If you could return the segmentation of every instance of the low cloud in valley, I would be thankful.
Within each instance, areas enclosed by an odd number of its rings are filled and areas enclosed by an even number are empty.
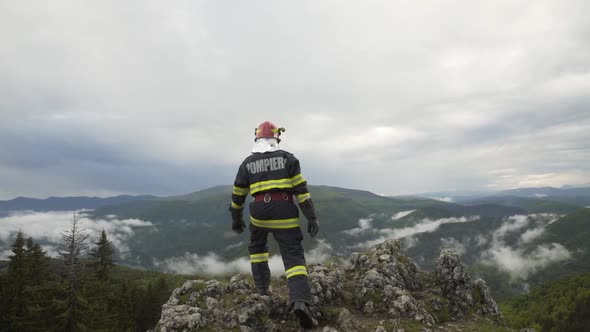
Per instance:
[[[50,256],[56,257],[58,254],[56,249],[61,242],[61,234],[70,229],[70,224],[74,211],[45,212],[19,211],[0,219],[0,249],[4,248],[8,248],[13,241],[18,231],[22,231],[27,237],[32,237],[36,242],[40,242]],[[137,219],[119,219],[115,216],[110,216],[105,219],[90,219],[83,212],[79,212],[81,218],[80,225],[90,237],[88,244],[92,241],[96,241],[102,230],[106,231],[109,239],[117,250],[122,254],[129,250],[127,242],[135,233],[135,229],[153,226],[151,222]],[[7,257],[5,251],[0,259]],[[8,255],[12,254],[10,251]]]
[[[434,219],[424,218],[414,226],[399,228],[385,228],[378,231],[380,235],[378,238],[364,242],[353,247],[357,248],[367,248],[383,242],[389,239],[398,239],[412,236],[416,234],[436,231],[442,224],[461,223],[476,221],[481,218],[478,216],[469,216],[471,217],[448,218]]]
[[[513,279],[525,280],[534,273],[554,263],[570,259],[572,257],[572,253],[562,245],[558,243],[543,243],[533,247],[529,246],[536,240],[541,238],[545,232],[545,226],[557,220],[560,215],[548,214],[533,214],[531,215],[518,215],[507,218],[501,226],[493,232],[489,248],[482,252],[481,257],[484,263],[492,265],[505,272],[509,273]],[[518,235],[516,243],[509,244],[507,239],[514,235]]]
[[[244,257],[229,261],[224,261],[223,258],[216,253],[211,252],[205,255],[200,255],[193,253],[186,253],[180,256],[172,257],[162,260],[153,259],[153,265],[157,268],[168,272],[189,275],[195,274],[216,275],[227,275],[237,273],[251,273],[251,265],[248,257]],[[331,244],[322,239],[318,239],[318,244],[310,250],[306,251],[305,255],[307,263],[322,263],[333,255],[333,250]],[[271,253],[270,252],[269,265],[273,277],[278,277],[284,273],[284,267],[280,255]]]

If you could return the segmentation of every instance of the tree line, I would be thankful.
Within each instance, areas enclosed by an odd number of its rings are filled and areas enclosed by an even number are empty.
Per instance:
[[[168,298],[173,287],[163,276],[150,280],[130,278],[116,266],[113,257],[113,247],[104,229],[100,234],[98,241],[88,245],[89,235],[80,227],[80,216],[74,213],[69,229],[61,234],[62,238],[58,251],[60,259],[51,259],[39,244],[22,232],[18,232],[11,246],[12,255],[9,256],[8,268],[4,271],[0,271],[0,331],[144,331],[154,328],[159,318],[161,306]]]
[[[548,282],[534,289],[529,293],[504,301],[500,304],[503,314],[512,327],[519,328],[531,327],[540,332],[573,332],[590,331],[590,273],[586,273]]]

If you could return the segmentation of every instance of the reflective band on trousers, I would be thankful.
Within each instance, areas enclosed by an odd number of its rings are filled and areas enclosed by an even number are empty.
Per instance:
[[[298,275],[303,275],[307,276],[307,271],[305,266],[303,265],[297,265],[285,271],[287,279],[289,279],[291,277]]]
[[[244,205],[242,204],[243,205],[239,205],[235,203],[232,200],[231,205],[231,207],[237,209],[239,209],[243,208]]]
[[[279,229],[294,228],[299,227],[299,218],[284,219],[266,220],[261,220],[250,217],[250,220],[252,224],[258,227],[269,228]]]
[[[250,262],[253,263],[268,262],[269,258],[269,253],[267,252],[267,253],[250,254]]]
[[[296,196],[298,203],[302,203],[311,197],[310,193],[304,193],[306,194],[302,194],[296,195]]]
[[[248,194],[249,190],[249,188],[245,188],[234,186],[233,189],[232,193],[239,196],[246,196]]]

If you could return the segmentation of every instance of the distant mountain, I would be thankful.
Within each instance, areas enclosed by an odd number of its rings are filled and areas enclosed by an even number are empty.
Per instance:
[[[321,225],[319,235],[312,240],[306,235],[303,242],[308,258],[346,257],[389,239],[401,239],[406,251],[423,269],[430,270],[437,254],[444,248],[455,248],[474,273],[488,280],[495,295],[503,297],[524,291],[526,287],[576,272],[590,272],[590,248],[586,243],[590,235],[590,210],[567,200],[585,198],[585,188],[558,189],[562,196],[551,194],[555,188],[539,191],[531,189],[509,192],[515,195],[502,195],[478,198],[462,204],[421,197],[385,197],[366,191],[327,186],[309,186]],[[207,264],[230,262],[241,265],[247,256],[248,232],[238,235],[231,232],[231,218],[228,211],[232,186],[218,186],[189,194],[166,197],[142,196],[125,196],[106,199],[88,198],[71,198],[40,200],[17,199],[0,203],[12,202],[11,208],[31,210],[54,210],[95,209],[86,214],[97,222],[111,223],[114,239],[119,243],[118,262],[146,268],[194,269],[195,265],[206,268]],[[269,241],[270,251],[273,255],[279,252],[274,241]],[[249,197],[243,214],[247,223],[249,213],[248,208]],[[563,190],[577,190],[578,195],[563,194]],[[524,197],[534,192],[548,197]],[[8,244],[0,241],[0,252],[8,248]],[[306,221],[301,217],[302,229],[306,229]],[[553,200],[561,196],[565,201]]]
[[[19,197],[9,200],[0,201],[0,215],[5,214],[11,211],[25,210],[38,211],[68,211],[84,209],[93,209],[108,205],[113,205],[125,203],[133,201],[155,199],[155,196],[145,195],[136,196],[128,195],[121,195],[119,196],[105,198],[93,197],[50,197],[46,199],[29,198],[25,197]]]
[[[565,187],[561,188],[547,187],[534,187],[530,188],[522,188],[499,191],[478,192],[474,191],[456,191],[430,192],[417,195],[418,196],[450,201],[461,204],[466,203],[470,204],[493,203],[498,203],[500,197],[515,197],[522,198],[539,199],[563,203],[579,207],[590,205],[590,187]]]
[[[538,198],[541,198],[573,205],[582,206],[590,206],[590,188],[588,187],[581,188],[577,187],[569,188],[560,188],[544,187],[542,188],[525,188],[509,190],[501,192],[500,195]]]
[[[539,187],[535,188],[520,188],[516,189],[506,190],[499,192],[500,195],[514,196],[529,197],[590,197],[590,187],[584,187],[580,188],[576,187],[572,188],[565,188],[543,187]]]
[[[573,212],[585,206],[583,204],[567,203],[572,200],[565,199],[561,201],[554,200],[554,197],[548,198],[520,197],[522,196],[495,196],[485,197],[463,202],[466,205],[474,205],[491,204],[515,207],[520,208],[528,213],[566,213]]]

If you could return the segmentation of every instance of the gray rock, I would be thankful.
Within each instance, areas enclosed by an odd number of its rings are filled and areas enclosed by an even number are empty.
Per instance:
[[[478,278],[474,283],[474,292],[478,301],[478,313],[483,316],[488,317],[499,323],[504,324],[505,322],[504,318],[496,302],[492,298],[488,287],[484,280]]]
[[[211,297],[207,297],[206,299],[206,303],[207,309],[213,310],[219,306],[219,301]]]
[[[240,332],[254,332],[254,330],[253,329],[249,327],[244,325],[240,325],[239,328],[240,328]]]
[[[340,331],[330,326],[325,326],[322,330],[322,332],[338,332]]]
[[[355,291],[358,306],[362,306],[366,301],[365,296],[372,296],[382,291],[386,285],[395,286],[411,290],[420,290],[423,286],[422,278],[420,278],[417,266],[413,261],[402,254],[399,241],[395,240],[390,240],[372,248],[367,254],[352,254],[348,271],[352,272],[354,281],[359,285]]]
[[[450,301],[450,313],[452,318],[460,318],[473,306],[474,302],[472,294],[472,286],[471,279],[466,269],[456,253],[450,249],[445,249],[440,254],[436,262],[436,275],[442,291],[442,295]]]
[[[160,330],[163,332],[180,331],[187,330],[191,331],[206,327],[208,322],[207,318],[201,313],[201,309],[196,307],[192,307],[188,305],[172,305],[164,304],[162,310],[161,318],[159,322]]]
[[[487,286],[483,280],[472,281],[467,269],[452,251],[444,250],[437,259],[435,273],[421,272],[413,261],[401,253],[399,241],[392,240],[373,247],[367,253],[351,255],[350,265],[344,268],[334,263],[328,265],[310,264],[308,270],[312,298],[311,309],[315,323],[322,323],[317,329],[328,332],[341,331],[364,331],[385,332],[385,325],[392,331],[402,331],[406,320],[416,320],[427,326],[423,331],[433,331],[443,329],[459,330],[460,326],[454,326],[453,319],[460,322],[471,317],[464,317],[468,312],[476,318],[484,318],[504,326],[504,319]],[[222,283],[216,280],[191,280],[174,290],[169,300],[163,306],[158,328],[163,332],[179,331],[188,332],[206,328],[214,330],[236,330],[252,332],[299,331],[299,327],[289,305],[289,300],[281,286],[277,286],[277,292],[265,297],[252,292],[254,287],[248,274],[237,274],[227,282]],[[378,324],[366,323],[370,326],[361,325],[344,305],[349,304],[374,318],[381,319]],[[436,326],[436,319],[445,320],[452,319],[443,326]]]
[[[338,316],[337,323],[338,327],[343,331],[352,332],[354,332],[358,330],[358,328],[356,324],[353,320],[352,316],[349,310],[342,308],[340,311],[339,318]]]
[[[312,302],[312,307],[316,307],[324,305],[331,305],[340,304],[342,297],[344,270],[336,264],[332,263],[331,265],[325,266],[318,264],[313,264],[308,267],[308,274],[311,286]]]
[[[384,255],[379,256],[379,261],[386,262],[387,262],[391,259],[391,255],[386,254],[382,254]]]
[[[248,277],[244,274],[238,274],[231,278],[229,283],[226,288],[226,291],[232,293],[239,295],[242,295],[250,293],[252,291],[253,287],[252,283],[249,281]]]
[[[364,304],[363,308],[363,312],[370,314],[374,312],[375,310],[375,306],[373,302],[372,301],[368,301]]]
[[[388,296],[386,295],[384,300],[389,311],[388,312],[392,317],[410,318],[429,325],[435,324],[435,320],[431,313],[429,313],[424,305],[413,297],[410,293],[405,290],[396,287],[388,291]]]

